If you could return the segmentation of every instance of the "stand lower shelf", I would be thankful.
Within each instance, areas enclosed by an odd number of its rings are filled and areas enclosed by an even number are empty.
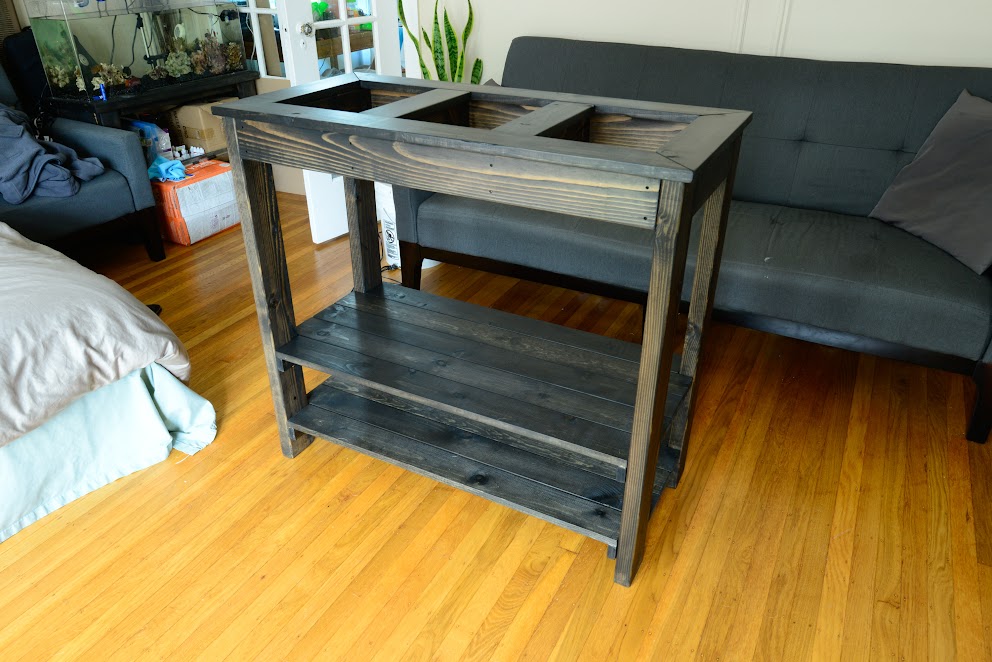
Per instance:
[[[330,373],[332,377],[310,394],[308,405],[288,420],[292,428],[330,440],[542,518],[615,547],[618,535],[640,351],[640,346],[386,284],[370,294],[352,293],[298,327],[298,336],[276,351],[280,359]],[[665,410],[665,434],[692,381],[673,371]],[[668,481],[674,461],[665,442],[655,481],[656,497]]]

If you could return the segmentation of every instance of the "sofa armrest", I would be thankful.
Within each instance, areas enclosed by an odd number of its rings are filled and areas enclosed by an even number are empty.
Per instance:
[[[417,219],[420,205],[435,193],[401,187],[393,186],[393,194],[396,213],[397,236],[400,241],[412,243],[418,243]]]
[[[50,131],[52,139],[77,151],[83,156],[98,158],[105,166],[118,172],[126,178],[132,195],[135,212],[154,206],[154,200],[147,172],[147,163],[137,133],[66,119],[59,118],[53,124]]]

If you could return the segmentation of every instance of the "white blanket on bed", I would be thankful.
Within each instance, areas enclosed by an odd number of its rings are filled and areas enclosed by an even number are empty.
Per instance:
[[[189,376],[189,357],[174,333],[143,304],[114,282],[87,269],[55,251],[26,239],[5,224],[0,223],[0,447],[34,429],[83,395],[156,361],[185,382]]]

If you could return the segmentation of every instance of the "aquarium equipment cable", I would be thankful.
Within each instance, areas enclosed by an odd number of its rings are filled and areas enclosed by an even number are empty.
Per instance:
[[[116,28],[116,24],[118,16],[114,15],[112,23],[111,32],[111,41],[110,62],[113,63],[115,54],[116,42],[116,36],[115,32]]]

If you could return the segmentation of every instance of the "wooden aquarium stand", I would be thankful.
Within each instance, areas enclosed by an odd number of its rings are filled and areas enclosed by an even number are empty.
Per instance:
[[[664,487],[675,487],[682,471],[691,421],[701,340],[711,309],[741,135],[751,113],[353,74],[214,107],[224,119],[242,216],[243,230],[283,453],[294,458],[316,435],[517,509],[603,542],[616,560],[615,581],[629,586],[642,556],[650,508]],[[373,181],[568,214],[653,230],[654,244],[642,346],[381,283]],[[355,291],[304,323],[296,325],[270,163],[344,175]],[[683,354],[676,354],[676,323],[692,217],[704,209]],[[331,376],[308,395],[301,366],[322,370]]]

